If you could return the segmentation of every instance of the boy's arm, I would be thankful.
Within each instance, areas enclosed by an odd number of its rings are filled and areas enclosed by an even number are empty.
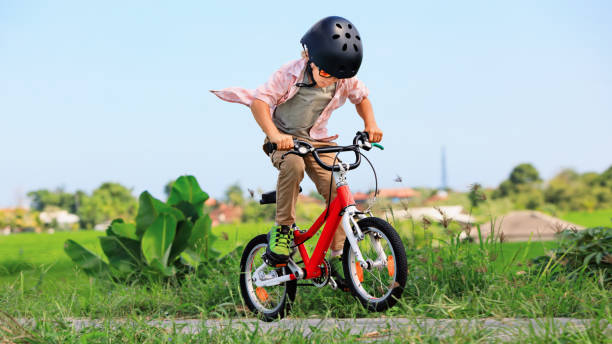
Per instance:
[[[382,132],[376,123],[374,116],[373,109],[371,103],[367,97],[364,97],[361,102],[355,105],[357,111],[360,117],[363,119],[365,128],[364,131],[368,133],[370,142],[381,142],[383,134]]]
[[[265,102],[259,99],[255,99],[251,104],[250,108],[256,121],[267,136],[270,141],[277,144],[277,150],[288,150],[293,148],[293,141],[292,136],[281,133],[276,127],[272,120],[269,105]]]

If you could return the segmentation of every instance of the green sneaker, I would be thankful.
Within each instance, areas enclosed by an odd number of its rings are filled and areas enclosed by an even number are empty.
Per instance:
[[[283,225],[272,229],[268,234],[268,245],[266,251],[266,253],[270,259],[270,262],[274,265],[285,263],[287,262],[291,253],[291,246],[293,242],[293,232],[290,226]]]
[[[331,275],[336,283],[339,289],[344,291],[348,291],[348,286],[345,279],[344,274],[343,268],[342,255],[334,257],[330,258]]]

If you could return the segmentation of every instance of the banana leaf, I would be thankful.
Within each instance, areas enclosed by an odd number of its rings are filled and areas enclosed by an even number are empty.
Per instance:
[[[99,237],[101,247],[109,262],[111,268],[123,274],[128,274],[134,272],[136,268],[142,264],[140,253],[140,243],[135,240],[127,239],[115,236],[107,236],[105,237]]]
[[[193,226],[190,221],[186,220],[187,221],[181,221],[177,226],[176,234],[173,242],[169,258],[169,265],[180,255],[183,250],[188,247],[189,241],[192,231]]]
[[[190,204],[194,209],[198,216],[198,217],[202,216],[202,211],[203,203],[209,198],[208,194],[201,189],[195,177],[191,176],[180,176],[173,184],[167,203],[170,205],[175,205],[183,211],[188,208],[185,203]]]
[[[181,211],[154,198],[146,191],[139,196],[139,206],[136,218],[136,234],[140,239],[144,233],[151,225],[160,214],[165,213],[170,214],[175,217],[177,222],[185,219],[184,215]]]
[[[160,214],[146,230],[142,238],[142,252],[148,264],[151,265],[154,259],[157,259],[164,267],[168,267],[168,259],[170,254],[171,248],[176,232],[177,221],[173,216],[166,214]]]
[[[134,224],[128,223],[115,223],[111,225],[111,231],[118,236],[125,238],[134,240],[139,241],[140,239],[136,232],[136,227]]]
[[[103,261],[96,255],[71,239],[67,239],[64,245],[64,250],[66,253],[73,261],[78,266],[87,274],[91,276],[104,277],[109,275],[109,268],[107,263]]]

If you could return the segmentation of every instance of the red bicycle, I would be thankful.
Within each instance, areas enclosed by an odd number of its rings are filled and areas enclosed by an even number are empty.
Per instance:
[[[299,280],[310,280],[315,287],[322,287],[329,285],[336,290],[337,285],[330,273],[330,264],[325,258],[335,232],[340,224],[347,235],[343,251],[343,268],[345,279],[351,292],[368,310],[378,312],[383,311],[393,306],[401,296],[407,279],[407,264],[405,250],[398,234],[390,224],[379,218],[372,217],[358,210],[346,180],[346,174],[361,165],[361,149],[370,150],[374,145],[382,149],[380,145],[369,143],[366,133],[358,132],[351,145],[315,148],[307,142],[294,140],[294,149],[284,154],[295,154],[301,156],[312,154],[316,162],[325,169],[333,173],[337,188],[336,196],[307,231],[294,230],[294,249],[287,263],[276,266],[267,265],[264,255],[268,243],[266,234],[259,235],[252,239],[244,249],[240,265],[241,270],[240,279],[241,294],[248,308],[266,321],[272,321],[286,316],[295,297]],[[351,151],[355,153],[355,163],[349,164],[335,160],[333,166],[328,165],[320,160],[318,153],[338,153]],[[313,237],[319,230],[325,224],[312,254],[308,254],[303,242]],[[300,253],[301,261],[294,261],[295,252]],[[274,199],[265,203],[275,203]]]

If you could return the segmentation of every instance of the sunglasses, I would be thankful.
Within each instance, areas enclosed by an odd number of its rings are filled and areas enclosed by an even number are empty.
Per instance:
[[[326,72],[321,69],[319,69],[319,76],[323,77],[324,78],[331,78],[332,76],[332,75]]]

